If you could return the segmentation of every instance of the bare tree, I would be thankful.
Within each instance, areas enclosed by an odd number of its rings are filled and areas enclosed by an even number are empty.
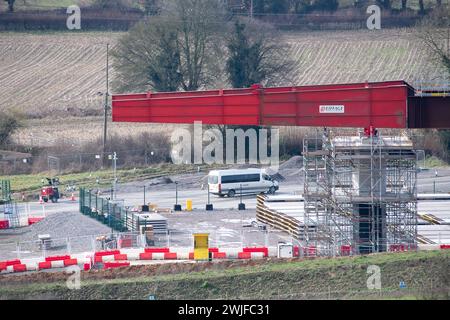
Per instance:
[[[442,6],[439,10],[435,10],[427,17],[422,21],[419,27],[418,37],[425,47],[433,61],[439,65],[443,66],[450,75],[450,6]]]
[[[14,10],[14,6],[15,0],[5,0],[6,3],[7,1],[8,7],[9,12],[13,12]]]
[[[408,0],[401,0],[401,8],[403,11],[407,9],[407,6]]]
[[[438,10],[434,10],[430,15],[423,20],[419,28],[418,36],[429,54],[430,59],[437,65],[442,67],[450,78],[450,5],[444,6],[442,5]],[[450,158],[450,130],[439,130],[437,131],[443,151],[442,154],[444,159],[448,161]]]
[[[268,24],[245,18],[241,18],[232,26],[226,41],[226,45],[228,50],[227,57],[226,70],[230,84],[234,87],[239,88],[249,87],[254,84],[271,85],[292,84],[292,79],[288,77],[291,73],[293,62],[286,54],[288,47],[279,41],[281,36],[277,30]]]
[[[177,30],[179,35],[180,55],[180,62],[181,72],[183,76],[182,83],[183,89],[187,91],[197,90],[214,82],[214,75],[217,70],[218,57],[217,56],[220,51],[221,36],[223,32],[225,9],[221,1],[217,0],[168,0],[162,10],[162,15],[174,19],[177,23]]]
[[[140,90],[146,90],[151,89],[157,91],[197,90],[200,88],[214,85],[214,80],[220,73],[217,66],[220,62],[219,55],[224,23],[221,1],[217,0],[169,0],[164,2],[159,15],[152,17],[140,23],[119,40],[117,47],[113,50],[114,64],[117,73],[113,85],[117,91]]]

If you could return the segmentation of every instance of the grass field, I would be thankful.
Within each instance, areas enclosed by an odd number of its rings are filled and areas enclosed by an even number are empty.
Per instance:
[[[148,299],[149,295],[155,295],[158,300],[171,299],[308,299],[448,299],[450,291],[448,268],[450,260],[450,253],[445,251],[385,254],[347,258],[282,261],[273,260],[269,261],[242,263],[206,263],[202,265],[176,265],[133,267],[113,271],[83,274],[81,290],[68,290],[65,286],[65,275],[41,275],[37,274],[24,277],[0,278],[0,299],[34,299],[38,298],[73,299]],[[369,265],[380,267],[381,289],[369,291],[367,285]],[[407,284],[407,289],[399,290],[399,282]]]

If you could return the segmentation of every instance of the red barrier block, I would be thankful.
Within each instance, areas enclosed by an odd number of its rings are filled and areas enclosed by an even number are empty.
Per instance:
[[[177,254],[175,253],[165,253],[164,256],[164,260],[177,260]]]
[[[71,259],[72,258],[68,255],[64,256],[56,256],[46,257],[45,261],[47,262],[62,261]]]
[[[268,252],[268,248],[263,247],[261,248],[244,248],[243,251],[245,253],[263,253],[264,255],[264,257],[268,257],[269,253]]]
[[[194,260],[195,257],[194,252],[190,252],[189,255],[189,260]]]
[[[85,264],[84,265],[84,271],[89,271],[91,269],[91,265],[87,263]]]
[[[305,256],[316,256],[317,252],[317,250],[315,246],[310,246],[312,247],[305,247],[304,250]]]
[[[38,264],[38,268],[39,270],[50,269],[52,268],[52,265],[50,261],[45,261],[47,262],[41,262]]]
[[[104,269],[112,269],[117,268],[128,267],[130,266],[130,262],[108,262],[104,264]]]
[[[127,261],[128,259],[127,255],[125,254],[118,254],[114,256],[114,260],[117,261]]]
[[[1,220],[0,223],[0,229],[8,229],[9,227],[9,221],[7,220]]]
[[[139,256],[139,260],[152,260],[152,255],[154,254],[150,253],[141,253]]]
[[[21,261],[17,259],[15,260],[10,260],[5,262],[5,263],[7,267],[9,266],[20,265],[21,263]]]
[[[102,263],[103,261],[103,256],[95,256],[94,259],[94,263]]]
[[[26,272],[27,270],[27,268],[25,264],[17,264],[13,266],[13,271],[16,272]]]
[[[64,266],[66,267],[71,266],[78,265],[78,260],[76,259],[66,259],[68,260],[64,260]]]
[[[251,259],[251,252],[241,252],[239,253],[238,254],[238,259]]]
[[[219,251],[219,249],[217,248],[209,248],[209,252],[212,253],[218,253]]]
[[[45,218],[28,218],[28,224],[29,226],[34,224],[38,223],[44,219]]]
[[[352,247],[348,245],[343,245],[345,246],[341,246],[341,255],[344,256],[349,256],[351,255]]]
[[[293,256],[296,257],[300,257],[300,247],[298,246],[294,246],[293,249]]]
[[[120,254],[120,250],[115,250],[111,251],[104,251],[96,252],[94,256],[97,257],[102,257],[107,256],[116,255]]]
[[[133,239],[131,238],[126,239],[126,238],[124,239],[119,239],[118,244],[119,248],[132,248],[133,246]]]
[[[170,249],[168,248],[146,248],[145,251],[145,253],[169,253],[170,251]]]
[[[440,248],[442,250],[450,250],[450,245],[441,245]]]
[[[6,263],[4,262],[0,262],[0,271],[6,270],[7,268]]]
[[[213,259],[225,259],[227,258],[226,253],[222,252],[213,252]]]

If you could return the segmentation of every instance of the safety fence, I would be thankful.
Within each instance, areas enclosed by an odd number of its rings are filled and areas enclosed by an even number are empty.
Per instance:
[[[108,226],[113,230],[119,232],[139,232],[153,226],[148,219],[144,218],[137,214],[123,207],[122,205],[103,198],[92,192],[81,187],[79,199],[80,211],[83,215],[89,216]],[[162,232],[164,233],[167,231],[163,228]],[[155,229],[155,233],[159,232]]]

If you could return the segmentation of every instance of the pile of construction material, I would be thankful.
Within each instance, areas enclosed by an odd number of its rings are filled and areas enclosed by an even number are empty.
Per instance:
[[[258,221],[279,230],[285,231],[297,240],[304,240],[305,234],[304,213],[304,200],[302,196],[294,195],[275,195],[271,196],[263,195],[259,195],[257,198],[256,217]],[[313,228],[313,225],[308,227]]]
[[[167,234],[168,229],[168,225],[167,218],[155,213],[141,212],[141,213],[137,212],[127,216],[125,223],[126,227],[129,231],[137,231],[141,233],[139,234],[144,234],[144,231],[150,226],[151,226],[154,234]]]

